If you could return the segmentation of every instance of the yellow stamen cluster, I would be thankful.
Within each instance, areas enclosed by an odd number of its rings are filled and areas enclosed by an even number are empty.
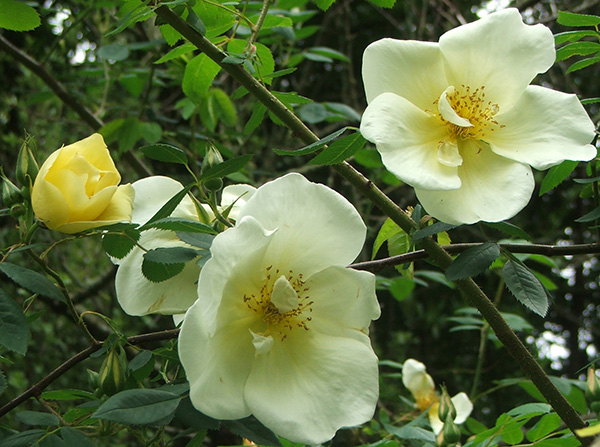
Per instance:
[[[493,132],[500,128],[504,127],[493,118],[499,112],[499,106],[489,101],[485,101],[485,85],[473,90],[468,86],[461,85],[461,87],[456,89],[447,95],[447,99],[455,113],[470,122],[473,126],[460,126],[449,122],[439,115],[440,119],[448,126],[450,138],[457,140],[461,139],[464,140],[468,139],[479,140],[483,139],[489,132]]]
[[[244,295],[243,300],[249,309],[262,316],[262,320],[267,328],[263,335],[269,335],[276,333],[280,335],[282,341],[285,339],[290,331],[295,328],[301,328],[305,330],[309,330],[307,323],[311,321],[312,317],[305,315],[312,312],[312,307],[313,302],[307,293],[310,289],[305,286],[305,282],[301,273],[295,275],[293,271],[289,270],[285,275],[281,273],[279,269],[272,270],[273,266],[268,266],[266,270],[265,280],[258,293],[254,294]],[[298,296],[298,305],[287,312],[281,313],[275,304],[271,302],[271,298],[273,291],[275,281],[282,276],[285,277]]]

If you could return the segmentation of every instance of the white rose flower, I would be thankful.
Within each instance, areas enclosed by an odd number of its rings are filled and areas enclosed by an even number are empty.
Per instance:
[[[200,269],[194,260],[187,262],[182,272],[168,280],[157,283],[149,281],[141,271],[144,251],[137,245],[125,258],[113,261],[119,265],[116,276],[115,283],[117,298],[124,311],[131,315],[143,315],[154,313],[171,315],[184,313],[197,299],[197,282]],[[132,221],[139,224],[144,224],[170,199],[184,188],[182,184],[168,177],[152,176],[133,182],[135,193]],[[138,244],[146,249],[177,247],[192,247],[179,239],[173,231],[151,229],[143,232]],[[231,185],[223,189],[221,207],[226,208],[234,203],[229,216],[234,219],[245,202],[256,189],[248,185]],[[170,216],[196,221],[200,221],[195,205],[190,197],[186,195]],[[213,212],[206,205],[205,210],[210,218],[214,218]]]
[[[368,46],[363,57],[363,77],[368,104],[359,129],[365,137],[376,145],[385,166],[401,180],[414,187],[418,198],[428,212],[439,220],[454,224],[504,220],[513,216],[526,206],[533,192],[534,182],[531,168],[546,169],[565,160],[589,160],[596,156],[596,150],[590,143],[594,136],[594,126],[576,96],[529,84],[537,74],[547,71],[555,61],[554,40],[551,31],[541,24],[530,26],[523,23],[518,9],[509,8],[446,32],[437,43],[383,39]]]
[[[407,359],[403,365],[402,374],[403,383],[416,400],[415,407],[422,411],[428,411],[428,418],[433,431],[437,435],[442,431],[444,424],[440,419],[438,414],[439,410],[439,396],[436,391],[434,382],[430,375],[426,373],[426,368],[424,364],[414,359]],[[455,424],[461,424],[466,421],[473,409],[473,405],[464,391],[451,398],[457,414],[454,420]]]
[[[318,444],[331,439],[339,428],[363,423],[372,417],[378,396],[378,360],[372,349],[368,335],[370,322],[381,315],[375,293],[375,278],[373,274],[346,268],[359,253],[365,240],[366,228],[356,210],[346,199],[326,186],[312,183],[299,174],[289,174],[259,188],[242,210],[236,226],[216,236],[211,247],[212,256],[200,273],[197,302],[186,313],[179,338],[179,355],[190,384],[190,398],[197,409],[216,419],[236,420],[252,415],[278,435],[295,442]]]

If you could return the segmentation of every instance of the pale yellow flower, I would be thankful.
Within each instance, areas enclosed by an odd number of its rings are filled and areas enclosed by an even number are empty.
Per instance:
[[[528,204],[534,188],[533,168],[543,170],[567,160],[591,160],[597,151],[590,143],[595,135],[594,126],[576,96],[529,84],[537,74],[547,71],[555,61],[554,39],[550,29],[540,24],[531,26],[524,24],[517,9],[510,8],[449,31],[441,36],[438,43],[405,40],[383,39],[368,46],[363,57],[363,77],[368,104],[361,122],[360,132],[376,146],[387,169],[415,189],[416,195],[428,213],[440,220],[453,224],[500,221],[512,217]]]
[[[32,191],[32,205],[36,217],[51,229],[70,234],[105,225],[130,221],[134,194],[133,187],[129,184],[119,186],[121,177],[100,134],[94,134],[89,137],[59,149],[50,155],[42,165],[35,180]]]

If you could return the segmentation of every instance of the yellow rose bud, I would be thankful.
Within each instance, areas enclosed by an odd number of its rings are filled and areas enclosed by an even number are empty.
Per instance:
[[[105,225],[121,222],[129,222],[131,218],[134,189],[130,184],[118,186],[121,177],[100,134],[94,134],[89,137],[59,149],[50,155],[42,165],[36,178],[32,191],[32,205],[36,217],[51,229],[70,234]]]

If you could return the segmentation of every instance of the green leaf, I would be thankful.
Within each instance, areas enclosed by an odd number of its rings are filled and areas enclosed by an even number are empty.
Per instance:
[[[25,355],[30,337],[30,332],[28,322],[21,308],[4,290],[0,289],[0,345],[12,351]]]
[[[221,178],[239,171],[252,159],[253,155],[248,153],[247,155],[237,156],[224,161],[205,170],[203,170],[202,175],[197,179],[201,182],[214,178]]]
[[[94,447],[94,445],[90,439],[81,431],[77,429],[70,427],[63,426],[60,430],[61,436],[67,445],[69,447]]]
[[[552,409],[551,405],[544,403],[529,403],[518,406],[507,412],[509,416],[520,419],[524,417],[528,419],[544,414],[549,413]]]
[[[220,66],[209,58],[204,52],[191,60],[187,63],[184,74],[182,84],[183,93],[195,103],[199,105],[207,95],[214,79],[220,70]]]
[[[594,56],[596,57],[588,58],[584,59],[574,63],[567,69],[567,73],[571,73],[588,67],[592,65],[596,64],[600,62],[600,56]]]
[[[118,14],[121,18],[115,29],[105,34],[105,38],[119,33],[131,25],[146,20],[154,15],[154,11],[145,4],[149,1],[131,0],[127,0],[120,9]]]
[[[193,249],[185,247],[162,247],[147,251],[143,256],[144,260],[155,263],[162,264],[177,264],[189,262],[196,258],[198,255],[197,251]]]
[[[488,269],[491,264],[500,254],[499,246],[493,242],[487,242],[480,245],[468,249],[459,255],[446,270],[446,275],[447,279],[452,281],[476,276]]]
[[[7,384],[6,379],[2,371],[0,369],[0,396],[3,394],[7,387]]]
[[[600,50],[600,43],[584,41],[578,42],[570,43],[560,48],[556,52],[556,62],[561,61],[566,59],[575,55],[587,55],[599,52]]]
[[[259,445],[270,446],[282,446],[278,438],[273,433],[273,432],[260,423],[254,416],[250,416],[241,420],[231,421],[222,421],[222,423],[228,427],[231,431]]]
[[[188,162],[186,153],[181,149],[171,145],[160,143],[162,144],[156,144],[144,146],[140,148],[140,151],[147,157],[157,161],[187,165]]]
[[[577,222],[581,222],[581,223],[594,221],[600,218],[600,206],[580,217],[574,220]]]
[[[533,273],[523,264],[510,258],[505,264],[502,275],[508,288],[518,301],[526,307],[544,318],[546,314],[549,306],[547,292],[541,283]]]
[[[561,44],[567,42],[575,42],[585,37],[596,37],[599,35],[594,31],[590,31],[584,30],[586,31],[570,31],[561,33],[554,35],[556,45]]]
[[[11,279],[20,286],[30,291],[64,303],[66,303],[64,295],[60,291],[53,282],[43,275],[35,271],[7,262],[0,264],[0,270],[6,274]]]
[[[145,223],[145,224],[138,228],[139,232],[150,228],[153,223],[162,219],[169,217],[171,214],[187,194],[193,185],[189,185],[184,188],[165,203],[157,213]]]
[[[336,1],[334,0],[314,0],[316,5],[322,10],[324,11],[328,10],[331,5]]]
[[[374,242],[371,259],[374,259],[382,245],[388,240],[392,237],[398,234],[405,233],[394,221],[389,218],[387,218],[380,229],[378,233]]]
[[[183,271],[185,267],[185,263],[169,264],[153,262],[143,258],[142,267],[142,273],[146,279],[152,282],[157,283],[165,281],[174,277]]]
[[[108,255],[118,259],[122,259],[134,248],[140,237],[141,233],[139,230],[126,230],[121,234],[115,234],[109,233],[104,235],[102,239],[102,246]]]
[[[561,425],[562,421],[559,416],[555,413],[550,413],[542,416],[535,426],[527,432],[526,436],[529,441],[534,442],[539,440],[555,431]]]
[[[40,17],[36,10],[30,6],[18,1],[12,0],[0,0],[0,11],[3,11],[0,15],[0,28],[7,29],[13,31],[29,31],[38,27],[41,22]]]
[[[184,242],[195,247],[206,250],[210,249],[215,236],[209,234],[203,233],[176,232],[178,238]]]
[[[436,444],[434,433],[428,430],[416,426],[406,425],[402,427],[397,427],[390,425],[386,424],[385,428],[388,432],[401,439],[415,440],[427,443]]]
[[[276,154],[281,155],[288,155],[295,156],[306,155],[312,153],[316,151],[338,137],[346,131],[349,127],[345,127],[309,145],[299,149],[295,150],[291,150],[273,149]]]
[[[522,442],[524,438],[524,433],[522,429],[524,422],[510,422],[503,426],[501,433],[501,438],[503,442],[507,444],[512,445],[518,444]]]
[[[396,0],[367,0],[371,3],[376,6],[383,8],[393,8],[396,2]]]
[[[155,64],[161,64],[180,57],[196,50],[196,47],[192,44],[187,42],[177,47],[172,49],[166,54],[153,63]]]
[[[157,423],[165,420],[173,416],[180,400],[180,396],[169,392],[153,389],[135,389],[120,392],[111,397],[99,407],[93,416],[96,418],[127,424],[144,425]]]
[[[253,132],[263,121],[266,110],[266,106],[261,103],[259,103],[254,106],[251,116],[245,126],[243,132],[245,136]]]
[[[115,61],[119,61],[126,60],[129,55],[129,50],[127,46],[116,43],[102,46],[98,49],[96,53],[98,57],[102,59]]]
[[[569,177],[578,164],[578,161],[565,160],[564,162],[549,169],[542,182],[540,187],[539,196],[543,195],[556,187]]]
[[[152,144],[157,143],[162,137],[162,128],[159,123],[153,122],[144,122],[141,124],[141,128],[143,139]]]
[[[438,233],[447,231],[453,229],[457,227],[457,225],[448,224],[443,222],[437,222],[417,231],[412,235],[412,240],[415,241],[434,235]]]
[[[493,223],[487,222],[481,222],[489,227],[508,235],[522,239],[531,240],[531,236],[523,230],[517,226],[513,224],[506,222],[497,222]]]
[[[217,231],[210,226],[200,222],[184,219],[183,218],[167,217],[153,222],[146,227],[146,229],[150,228],[154,228],[173,231],[177,232],[198,233],[217,234]]]
[[[188,13],[187,22],[194,28],[202,35],[206,35],[206,27],[202,20],[198,16],[192,8],[188,7]]]
[[[574,13],[563,11],[558,11],[558,15],[557,22],[562,25],[567,26],[577,27],[582,26],[595,26],[600,24],[600,17],[598,16],[582,14]]]
[[[34,411],[29,411],[25,410],[27,411],[22,411],[16,414],[16,418],[21,422],[26,425],[35,426],[59,426],[59,419],[54,414]]]
[[[353,155],[365,145],[366,140],[358,131],[352,134],[341,138],[333,142],[330,146],[326,148],[309,162],[310,165],[330,165],[340,163]]]
[[[46,430],[37,429],[33,429],[11,435],[6,438],[2,439],[2,447],[30,447],[36,444],[36,442],[40,439],[46,434]]]
[[[585,99],[581,100],[581,104],[585,105],[590,104],[596,103],[600,103],[600,98],[587,98],[589,99]]]
[[[46,391],[41,394],[41,398],[45,400],[55,400],[59,401],[84,399],[89,400],[95,400],[97,397],[91,392],[82,390],[72,389],[62,389],[64,390]]]
[[[318,55],[323,56],[331,60],[336,59],[345,62],[350,63],[350,58],[338,51],[330,48],[324,47],[312,47],[307,49],[305,53],[306,55],[310,54],[314,54]]]
[[[394,298],[398,301],[402,301],[410,295],[414,289],[415,285],[414,281],[404,277],[400,277],[395,279],[391,284],[388,289]]]
[[[183,423],[187,427],[194,429],[196,431],[200,431],[209,429],[214,430],[218,429],[220,425],[220,421],[214,419],[200,412],[193,406],[189,397],[185,397],[180,403],[175,414],[175,418]]]

